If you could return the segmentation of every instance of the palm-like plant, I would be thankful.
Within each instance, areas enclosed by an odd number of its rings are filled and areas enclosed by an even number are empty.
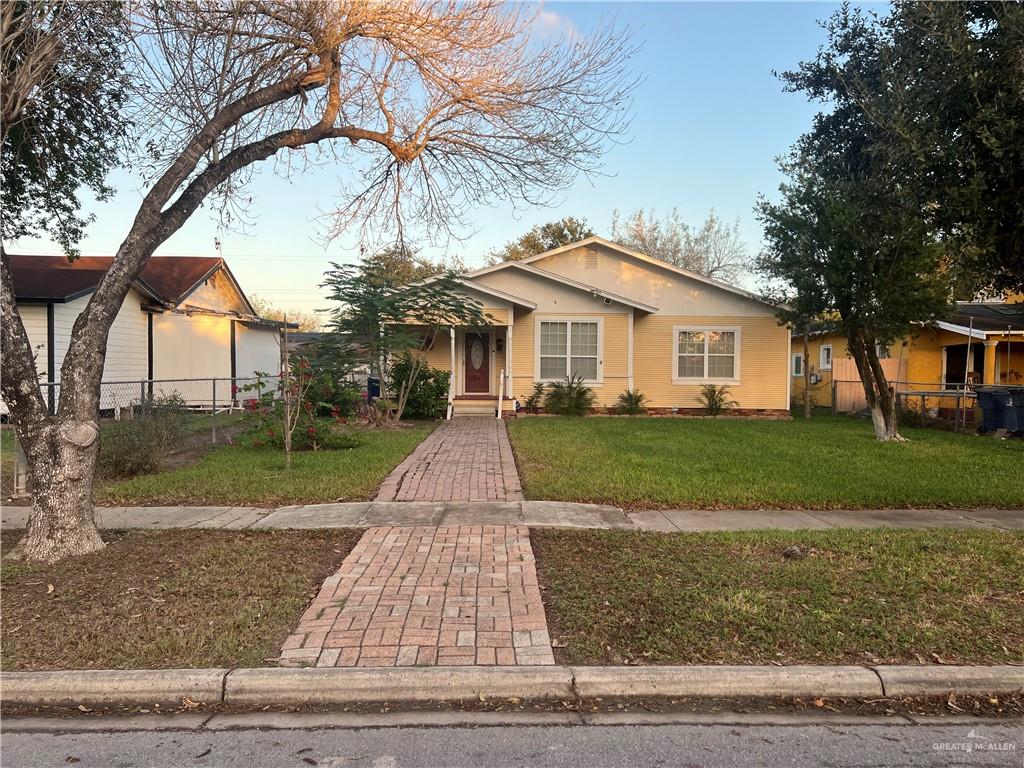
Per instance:
[[[549,413],[560,415],[575,416],[585,415],[593,406],[596,398],[592,390],[584,384],[582,376],[574,376],[550,384],[547,390],[544,401],[545,410]]]
[[[546,387],[546,382],[536,382],[530,395],[526,397],[523,404],[525,409],[528,413],[534,414],[538,412],[544,399]]]
[[[627,389],[619,395],[616,407],[616,411],[620,414],[627,415],[636,415],[646,413],[646,396],[638,390]]]
[[[730,408],[734,407],[739,404],[731,398],[731,393],[729,387],[725,385],[706,384],[702,386],[700,398],[708,415],[715,417],[724,411]]]

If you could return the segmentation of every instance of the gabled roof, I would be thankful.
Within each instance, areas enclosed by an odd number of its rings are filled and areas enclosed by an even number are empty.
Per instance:
[[[530,273],[551,281],[566,285],[590,294],[595,297],[606,299],[649,313],[654,313],[658,311],[656,307],[577,281],[555,273],[526,264],[525,260],[509,261],[482,268],[466,274],[466,278],[471,282],[474,277],[506,269],[514,269]],[[473,286],[478,287],[478,283],[472,282]]]
[[[113,261],[113,257],[83,256],[70,263],[65,256],[8,254],[16,300],[64,303],[89,294],[96,288]],[[135,287],[154,300],[170,306],[177,306],[216,272],[223,271],[237,290],[247,308],[250,304],[223,259],[218,257],[154,256],[147,261],[135,283]]]
[[[470,277],[492,271],[508,263],[531,264],[544,259],[576,248],[594,244],[600,245],[641,262],[694,280],[769,306],[775,306],[757,294],[721,281],[684,269],[598,236],[593,236],[539,254],[527,257],[516,262],[506,262],[469,273]]]

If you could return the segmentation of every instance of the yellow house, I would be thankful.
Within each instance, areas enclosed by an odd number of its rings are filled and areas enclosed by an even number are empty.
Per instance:
[[[745,290],[703,277],[596,236],[525,259],[489,266],[463,275],[460,282],[466,294],[479,301],[494,320],[486,330],[452,327],[447,336],[438,337],[427,354],[429,365],[452,372],[449,415],[484,413],[509,415],[530,395],[536,382],[552,382],[578,374],[594,392],[599,411],[611,410],[624,390],[638,390],[646,396],[648,412],[665,414],[700,411],[700,389],[705,383],[728,384],[739,415],[789,417],[789,330],[779,324],[770,305]]]
[[[957,394],[977,384],[994,385],[1024,385],[1024,303],[1019,296],[1012,296],[1005,302],[959,302],[954,313],[945,320],[922,328],[878,352],[888,378],[909,407],[919,407],[923,399],[926,408],[954,408]],[[828,407],[840,412],[855,411],[865,407],[855,364],[848,354],[845,337],[832,330],[810,332],[808,339],[808,354],[805,361],[802,333],[793,335],[790,368],[794,406],[802,403],[805,384],[804,365],[811,374],[811,398],[814,405]]]

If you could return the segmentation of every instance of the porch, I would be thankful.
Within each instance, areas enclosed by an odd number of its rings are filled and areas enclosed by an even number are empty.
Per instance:
[[[485,416],[496,417],[501,413],[509,413],[515,409],[510,394],[512,390],[512,359],[513,329],[510,324],[496,324],[479,328],[455,326],[439,334],[427,354],[428,363],[434,367],[451,372],[446,419],[458,416]]]

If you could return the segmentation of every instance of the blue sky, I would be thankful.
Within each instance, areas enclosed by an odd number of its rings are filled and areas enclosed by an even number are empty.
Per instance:
[[[605,175],[577,181],[552,207],[515,212],[507,204],[477,210],[463,241],[449,244],[447,253],[462,256],[470,266],[481,264],[485,254],[536,224],[569,215],[584,217],[599,234],[608,234],[613,209],[627,211],[640,207],[666,212],[677,206],[685,220],[698,225],[712,207],[727,221],[737,218],[751,254],[759,248],[762,236],[752,211],[758,193],[774,194],[780,180],[774,162],[808,126],[817,107],[798,94],[785,94],[771,71],[788,69],[812,55],[824,39],[817,22],[826,18],[837,6],[823,3],[552,3],[544,6],[550,23],[585,31],[610,18],[632,29],[641,48],[632,65],[646,79],[635,94],[633,119],[627,143],[611,146],[605,158]],[[319,243],[317,213],[330,205],[336,188],[337,169],[324,169],[287,181],[269,173],[260,174],[251,186],[253,223],[244,234],[220,233],[224,255],[245,290],[292,310],[308,311],[325,305],[316,286],[329,260],[347,262],[357,258],[357,242],[336,242],[326,247]],[[111,254],[123,238],[141,197],[139,181],[122,172],[111,177],[119,193],[105,204],[86,202],[85,209],[97,213],[81,249],[87,255]],[[217,226],[209,214],[201,210],[159,250],[159,254],[194,255],[213,254]],[[60,252],[48,241],[19,241],[11,251]]]

